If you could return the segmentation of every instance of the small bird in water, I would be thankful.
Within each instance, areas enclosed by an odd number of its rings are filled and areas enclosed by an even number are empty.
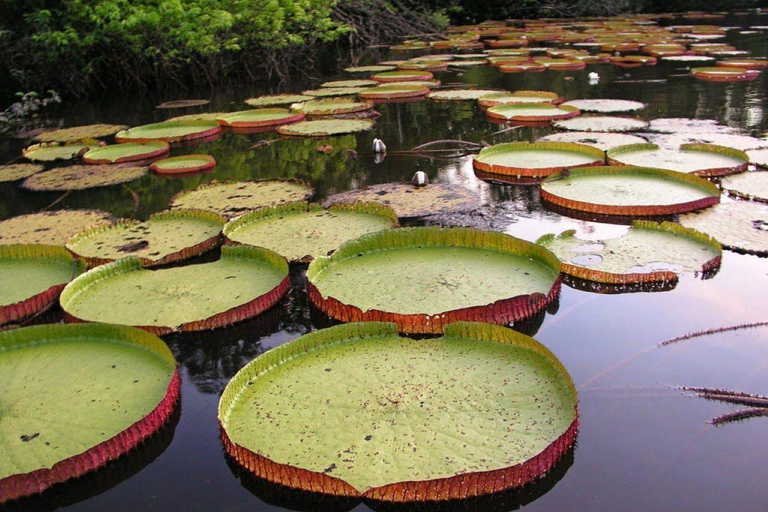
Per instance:
[[[375,153],[385,153],[386,151],[386,146],[382,140],[377,138],[374,138],[372,145],[372,151]]]
[[[429,180],[427,174],[419,169],[414,175],[412,179],[412,184],[417,187],[423,187],[429,184]]]
[[[596,72],[590,72],[588,75],[589,84],[591,85],[595,85],[599,83],[600,77],[598,73]]]

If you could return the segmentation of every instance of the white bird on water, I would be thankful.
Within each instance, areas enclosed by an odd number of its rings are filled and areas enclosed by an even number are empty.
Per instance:
[[[378,138],[374,138],[372,145],[372,151],[375,153],[385,153],[386,151],[386,146],[382,140]]]
[[[599,83],[600,77],[598,73],[593,71],[588,74],[588,78],[590,86],[591,85],[595,85]]]
[[[417,187],[423,187],[429,184],[429,180],[427,175],[424,171],[418,170],[414,175],[412,179],[412,184]]]

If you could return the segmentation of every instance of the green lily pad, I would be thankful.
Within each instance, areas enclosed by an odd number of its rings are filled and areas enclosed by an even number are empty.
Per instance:
[[[625,166],[608,166],[572,169],[551,177],[541,185],[541,196],[544,201],[569,209],[609,215],[652,216],[687,212],[711,206],[719,202],[720,192],[716,186],[700,177],[667,170]]]
[[[594,147],[578,144],[559,142],[538,142],[534,143],[518,142],[500,144],[482,149],[473,161],[473,167],[477,170],[494,174],[543,177],[572,168],[587,166],[604,165],[605,153]]]
[[[173,121],[171,122],[165,122],[149,124],[124,130],[116,134],[116,141],[120,143],[131,142],[140,142],[165,141],[169,143],[173,143],[210,137],[221,133],[221,128],[217,122],[213,121]]]
[[[333,88],[327,87],[314,90],[303,91],[303,94],[315,98],[322,97],[352,96],[371,88],[369,87],[339,87]]]
[[[434,91],[429,93],[428,98],[433,100],[442,101],[460,101],[477,100],[488,95],[499,93],[499,90],[487,89],[452,89],[448,90]]]
[[[572,131],[601,132],[624,132],[637,131],[648,127],[648,122],[643,120],[623,117],[605,116],[582,116],[578,118],[559,120],[552,124],[556,128]]]
[[[191,154],[167,158],[154,162],[149,168],[156,173],[165,175],[182,174],[203,171],[211,169],[216,165],[215,159],[211,155],[197,154]]]
[[[670,222],[660,223],[635,220],[628,233],[618,238],[588,241],[577,238],[573,230],[564,232],[557,236],[547,234],[536,241],[556,254],[563,261],[562,271],[574,277],[609,284],[623,284],[677,280],[677,275],[684,272],[705,273],[719,268],[722,250],[720,244],[709,236]]]
[[[471,319],[503,324],[529,317],[542,309],[558,292],[560,263],[554,255],[539,246],[504,234],[467,228],[445,228],[425,227],[388,230],[366,235],[344,244],[329,257],[320,257],[311,263],[307,272],[311,300],[321,310],[335,319],[346,322],[379,320],[394,321],[402,332],[439,333],[450,322]]]
[[[455,67],[468,67],[483,66],[488,64],[488,61],[485,59],[467,59],[463,60],[455,60],[450,62],[448,66]]]
[[[344,71],[352,73],[373,73],[389,71],[395,70],[397,66],[389,65],[371,65],[367,66],[358,66],[345,68]]]
[[[577,100],[573,100],[563,103],[563,105],[570,105],[584,112],[612,113],[623,112],[631,112],[644,109],[647,105],[644,103],[636,101],[615,99],[581,99]]]
[[[567,107],[557,106],[550,103],[538,103],[516,104],[503,104],[491,107],[486,110],[486,113],[489,117],[506,121],[529,122],[549,122],[562,119],[569,119],[580,114],[578,109],[571,107]]]
[[[289,289],[288,264],[284,258],[266,249],[239,246],[222,248],[221,258],[216,262],[156,270],[143,269],[139,258],[129,257],[92,269],[71,282],[63,291],[60,300],[62,308],[69,317],[78,320],[137,326],[158,334],[164,334],[176,331],[190,331],[205,330],[234,323],[257,315],[277,303]]]
[[[0,325],[20,320],[36,314],[52,305],[57,299],[65,284],[85,270],[83,262],[77,261],[63,247],[40,245],[1,245],[0,250],[0,281],[4,284],[0,289]]]
[[[207,211],[178,209],[154,214],[145,223],[135,220],[123,219],[112,225],[105,225],[88,229],[71,238],[65,246],[74,254],[85,259],[93,266],[129,256],[139,257],[144,266],[162,265],[196,256],[219,245],[221,232],[226,222],[223,216]]]
[[[482,108],[486,108],[498,105],[507,104],[540,103],[558,103],[562,102],[562,98],[557,93],[546,91],[530,91],[523,90],[512,92],[499,92],[478,98],[478,103]]]
[[[768,140],[750,136],[731,133],[687,133],[683,132],[670,135],[666,135],[652,138],[653,142],[664,148],[676,148],[686,144],[710,144],[734,149],[740,151],[763,148],[768,148]]]
[[[183,100],[179,100],[163,102],[155,107],[161,109],[172,109],[187,108],[201,106],[209,104],[211,100],[203,99],[187,99]]]
[[[400,70],[398,71],[392,71],[376,74],[371,77],[374,81],[381,82],[406,81],[413,81],[432,80],[434,77],[432,73],[428,71],[412,70]]]
[[[56,484],[100,468],[139,445],[167,422],[174,410],[179,397],[179,379],[174,358],[167,346],[157,337],[136,329],[98,324],[83,325],[40,325],[0,333],[0,384],[3,390],[0,425],[6,436],[0,461],[0,503],[39,493]]]
[[[334,115],[361,112],[370,110],[374,107],[372,103],[364,102],[357,102],[345,99],[325,99],[323,100],[313,100],[302,103],[293,107],[294,110],[299,111],[307,115],[314,116],[319,116]]]
[[[417,340],[399,337],[394,324],[372,322],[338,326],[311,333],[261,355],[246,366],[231,380],[220,399],[218,415],[225,449],[241,465],[262,478],[281,485],[313,492],[393,502],[454,500],[498,492],[527,484],[550,470],[575,441],[578,419],[577,394],[567,371],[549,350],[531,338],[503,327],[463,322],[448,326],[443,337]]]
[[[30,161],[39,162],[50,162],[58,160],[72,160],[78,158],[89,149],[98,147],[100,142],[96,140],[90,140],[86,141],[65,143],[41,143],[30,146],[26,148],[22,151],[22,156]]]
[[[300,121],[304,119],[304,115],[295,113],[290,110],[282,108],[271,108],[267,109],[256,109],[230,113],[217,118],[220,125],[237,128],[251,128],[272,126],[276,126]]]
[[[613,165],[621,165],[646,166],[665,169],[708,177],[728,175],[745,171],[748,167],[749,157],[742,151],[721,146],[705,144],[685,144],[676,149],[662,149],[658,145],[645,143],[621,146],[612,149],[607,152],[608,162]]]
[[[690,73],[694,78],[707,81],[724,82],[730,82],[754,80],[758,78],[760,74],[759,70],[741,68],[733,67],[720,66],[716,67],[699,67],[690,69]]]
[[[128,127],[124,125],[100,124],[87,125],[67,128],[57,129],[43,132],[35,136],[34,140],[41,142],[68,142],[94,138],[95,139],[109,137]]]
[[[322,120],[304,121],[285,126],[278,127],[277,132],[283,135],[303,136],[312,137],[320,137],[360,132],[370,130],[374,127],[375,121],[368,119],[334,119],[332,120]]]
[[[768,256],[768,205],[759,202],[734,200],[725,202],[703,211],[681,215],[679,221],[683,226],[703,232],[717,239],[725,247],[732,250],[764,256]]]
[[[344,87],[366,87],[378,85],[380,83],[374,80],[360,79],[358,80],[342,80],[325,82],[321,84],[321,87],[335,88]]]
[[[369,202],[378,202],[392,208],[399,218],[415,218],[450,211],[464,211],[476,208],[480,202],[478,197],[465,188],[436,183],[432,183],[425,187],[416,187],[410,184],[400,183],[386,183],[368,187],[356,189],[330,196],[323,205],[327,206],[338,203],[353,203],[358,201]]]
[[[395,227],[398,223],[397,217],[392,209],[377,203],[359,203],[334,205],[325,210],[322,206],[298,202],[262,209],[242,216],[228,223],[224,230],[227,240],[243,244],[268,248],[284,256],[290,261],[309,261],[319,256],[326,256],[345,242],[365,234]]]
[[[768,168],[768,149],[756,149],[752,150],[746,151],[751,163],[759,167],[764,168]]]
[[[114,220],[110,214],[97,210],[55,210],[13,217],[0,222],[0,245],[15,244],[40,244],[64,246],[68,238],[90,227],[110,223]]]
[[[430,92],[429,87],[422,85],[400,85],[389,84],[368,88],[363,92],[359,94],[359,99],[370,100],[381,100],[407,98],[413,98],[425,96]]]
[[[619,133],[585,132],[559,132],[537,139],[537,142],[567,142],[588,145],[606,151],[616,147],[631,144],[642,144],[648,142],[643,138],[638,136]]]
[[[10,182],[24,179],[45,169],[44,165],[37,164],[23,163],[21,164],[16,164],[0,165],[0,182]]]
[[[30,176],[22,182],[21,187],[33,191],[57,191],[78,190],[119,184],[129,182],[143,177],[148,171],[147,167],[116,164],[114,165],[79,165],[56,168]]]
[[[170,202],[171,207],[199,209],[218,213],[228,218],[232,218],[247,212],[261,208],[290,202],[308,200],[313,196],[314,190],[305,182],[294,180],[264,180],[262,181],[232,182],[214,183],[203,185],[193,190],[182,191],[174,196]]]
[[[314,97],[301,94],[279,94],[277,95],[272,95],[262,96],[245,100],[245,103],[254,107],[265,107],[289,105],[311,100]]]
[[[177,116],[167,119],[166,122],[183,122],[196,121],[217,122],[217,118],[227,114],[229,112],[205,112],[203,113],[199,113]]]
[[[104,164],[121,163],[147,160],[165,155],[170,152],[170,147],[168,143],[163,141],[156,141],[154,142],[115,144],[92,149],[83,154],[83,161],[88,164]]]
[[[401,81],[389,82],[383,86],[381,85],[377,86],[378,91],[382,87],[414,86],[421,87],[426,87],[430,88],[439,87],[442,83],[438,80],[424,80],[422,81]]]

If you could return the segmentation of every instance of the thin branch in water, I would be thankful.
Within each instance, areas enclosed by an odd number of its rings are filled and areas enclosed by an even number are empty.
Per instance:
[[[46,211],[65,199],[71,192],[71,190],[68,190],[58,198],[47,206],[42,209],[41,211]]]
[[[137,193],[131,188],[127,185],[123,183],[123,187],[131,194],[133,201],[133,208],[131,214],[129,218],[133,219],[137,213],[139,208],[140,203],[140,199]]]
[[[768,410],[760,408],[753,408],[751,409],[746,409],[722,415],[714,418],[710,423],[716,426],[736,422],[738,422],[757,417],[764,417],[768,416]]]
[[[768,326],[768,321],[760,321],[762,322],[747,323],[699,331],[694,332],[683,335],[662,342],[657,346],[667,346],[682,341],[692,339],[698,337],[732,331]]]
[[[415,147],[410,151],[420,151],[425,150],[425,148],[431,147],[437,145],[441,145],[454,144],[461,147],[468,148],[473,148],[481,149],[483,144],[466,141],[450,139],[445,139],[443,140],[438,140],[425,143]]]
[[[496,135],[513,131],[522,128],[522,126],[513,126],[506,128],[490,134],[492,136]]]

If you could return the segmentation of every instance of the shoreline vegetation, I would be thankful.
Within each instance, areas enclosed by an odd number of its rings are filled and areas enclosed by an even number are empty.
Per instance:
[[[760,6],[759,0],[729,1],[680,0],[675,2],[616,0],[487,0],[480,2],[465,0],[192,0],[64,0],[21,0],[0,3],[0,97],[10,101],[16,91],[56,91],[63,96],[82,97],[108,90],[135,90],[190,89],[235,80],[280,82],[296,76],[306,76],[334,67],[339,52],[400,42],[409,37],[437,40],[450,24],[478,23],[490,19],[620,15],[629,13],[703,9],[707,11]]]

